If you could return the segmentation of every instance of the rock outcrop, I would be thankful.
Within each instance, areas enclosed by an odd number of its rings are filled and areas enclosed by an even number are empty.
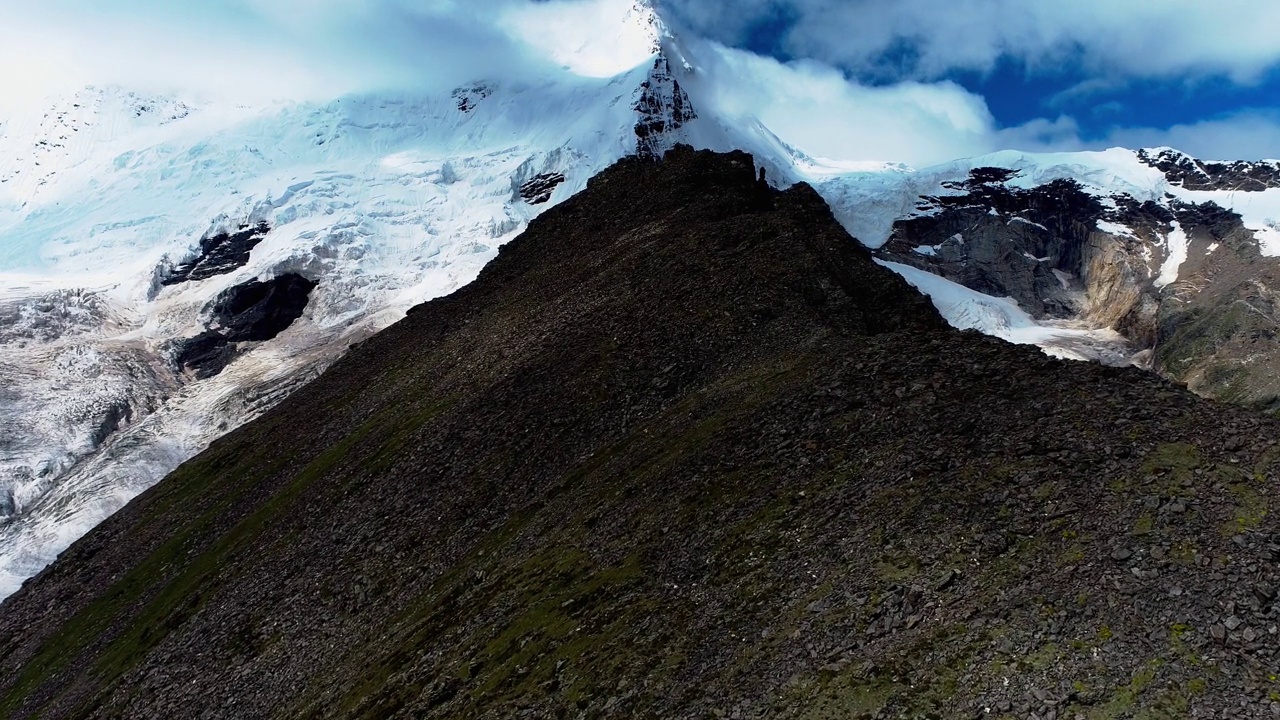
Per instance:
[[[636,155],[648,159],[658,159],[681,139],[678,131],[687,123],[697,118],[697,114],[688,95],[672,72],[669,59],[661,52],[655,60],[649,78],[642,82],[640,95],[634,108],[638,116],[634,131],[637,139]]]
[[[195,373],[198,378],[211,377],[221,372],[241,352],[236,344],[270,341],[294,323],[304,312],[311,292],[318,283],[293,273],[286,273],[266,281],[251,281],[228,289],[210,305],[210,328],[198,336],[179,342],[176,354],[177,364]]]
[[[247,264],[251,252],[266,236],[270,231],[270,226],[264,222],[251,225],[242,225],[236,231],[215,233],[201,239],[199,252],[195,257],[179,265],[166,277],[162,280],[162,285],[174,285],[190,281],[198,281],[230,272]]]
[[[1247,162],[1243,161],[1223,162],[1205,162],[1171,149],[1163,149],[1156,151],[1138,150],[1138,157],[1141,161],[1163,172],[1169,180],[1189,190],[1221,190],[1245,192],[1254,192],[1280,187],[1280,162],[1274,161]]]

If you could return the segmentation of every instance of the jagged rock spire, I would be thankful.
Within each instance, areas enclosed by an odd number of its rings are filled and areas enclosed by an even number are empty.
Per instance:
[[[648,77],[641,85],[635,108],[638,115],[635,131],[637,138],[636,154],[641,157],[657,159],[682,139],[681,130],[685,124],[697,118],[697,114],[687,93],[674,75],[666,55],[660,52]]]

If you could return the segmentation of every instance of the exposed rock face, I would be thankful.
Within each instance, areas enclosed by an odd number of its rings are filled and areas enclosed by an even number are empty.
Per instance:
[[[542,173],[522,184],[519,189],[520,196],[531,205],[543,204],[549,201],[555,189],[567,179],[562,173]]]
[[[639,116],[634,130],[637,138],[636,154],[642,158],[655,159],[660,157],[680,140],[678,132],[685,124],[698,117],[687,94],[672,73],[670,64],[665,54],[659,54],[648,79],[642,83],[640,96],[634,107]]]
[[[238,354],[236,342],[261,342],[273,339],[300,318],[306,307],[308,298],[317,283],[291,272],[264,282],[253,281],[230,288],[212,304],[210,330],[184,341],[178,347],[176,360],[179,365],[194,371],[200,379],[219,374]]]
[[[1156,368],[1205,395],[1228,401],[1254,405],[1274,412],[1280,410],[1280,306],[1277,302],[1280,289],[1280,259],[1261,256],[1252,233],[1240,225],[1237,215],[1212,205],[1176,207],[1177,219],[1188,232],[1188,260],[1182,265],[1178,281],[1165,289],[1160,306],[1155,351]]]
[[[1088,261],[1086,249],[1097,219],[1103,217],[1103,207],[1071,180],[1060,180],[1028,191],[1004,185],[1016,173],[998,168],[978,168],[966,182],[947,184],[964,194],[923,198],[918,209],[934,213],[902,221],[895,226],[894,236],[882,251],[893,260],[931,270],[965,286],[993,295],[1013,297],[1037,316],[1070,317],[1080,311],[1080,292],[1057,273],[1079,276]]]
[[[0,714],[10,718],[127,717],[924,717],[1138,715],[1212,718],[1226,709],[1266,708],[1277,649],[1267,629],[1276,623],[1280,524],[1272,511],[1280,491],[1280,423],[1199,398],[1144,371],[1052,360],[1035,349],[946,328],[930,304],[850,239],[807,185],[779,193],[757,183],[751,157],[676,150],[662,164],[629,158],[538,219],[471,283],[356,347],[315,382],[224,439],[96,529],[4,604],[0,616]]]
[[[1143,162],[1162,171],[1171,181],[1190,190],[1224,190],[1248,192],[1280,187],[1280,163],[1273,161],[1249,162],[1240,161],[1230,162],[1205,162],[1171,149],[1166,149],[1154,153],[1144,150],[1138,150],[1138,158]]]
[[[963,182],[943,183],[956,194],[921,198],[921,216],[898,221],[890,241],[879,251],[884,258],[924,269],[991,296],[1011,297],[1035,317],[1074,320],[1119,331],[1143,352],[1135,359],[1207,396],[1270,408],[1280,408],[1280,349],[1275,330],[1280,320],[1273,301],[1280,260],[1261,256],[1257,240],[1238,215],[1211,203],[1139,201],[1123,194],[1100,200],[1069,179],[1029,188],[1008,185],[1018,173],[1002,168],[978,168]],[[1181,260],[1171,257],[1175,237],[1186,238]]]
[[[200,252],[195,258],[178,266],[173,273],[161,282],[165,285],[173,285],[189,281],[196,281],[226,273],[243,266],[248,262],[252,249],[258,245],[270,231],[270,226],[265,223],[259,223],[255,225],[243,225],[235,232],[223,232],[204,238],[200,242]]]
[[[492,87],[484,83],[476,83],[453,90],[452,96],[457,104],[457,109],[463,113],[470,113],[485,99],[491,96],[493,91]]]

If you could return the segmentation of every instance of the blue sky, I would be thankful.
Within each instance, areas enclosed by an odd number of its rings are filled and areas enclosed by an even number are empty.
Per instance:
[[[887,88],[904,82],[955,83],[984,101],[998,131],[1039,133],[1033,128],[1052,128],[1041,140],[1064,148],[1168,142],[1202,154],[1280,157],[1280,3],[1269,0],[1074,0],[1070,3],[1035,0],[662,0],[669,15],[699,34],[787,62],[818,61],[840,69],[852,82]]]
[[[1171,126],[1230,116],[1243,112],[1275,112],[1280,98],[1280,71],[1271,70],[1255,82],[1241,84],[1223,76],[1200,78],[1149,79],[1112,85],[1086,85],[1091,79],[1074,68],[1066,67],[1059,72],[1030,74],[1018,63],[1006,60],[990,73],[958,72],[949,77],[968,89],[983,96],[1001,126],[1017,126],[1040,117],[1065,114],[1077,119],[1083,137],[1088,140],[1104,138],[1118,128],[1133,127],[1167,128]]]

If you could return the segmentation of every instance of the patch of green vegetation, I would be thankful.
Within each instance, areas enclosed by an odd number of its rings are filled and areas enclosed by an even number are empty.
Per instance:
[[[1170,655],[1183,665],[1192,667],[1200,665],[1201,662],[1194,649],[1187,641],[1186,636],[1192,632],[1193,628],[1189,625],[1181,623],[1176,623],[1170,627]]]
[[[570,705],[596,697],[608,689],[599,685],[603,678],[624,677],[642,667],[655,679],[668,678],[682,667],[684,655],[678,651],[666,653],[660,666],[647,665],[657,652],[649,646],[632,642],[633,631],[658,609],[650,596],[637,591],[645,581],[639,559],[633,556],[616,566],[601,566],[580,548],[550,546],[492,575],[495,579],[466,592],[472,573],[463,573],[442,584],[429,602],[383,637],[385,647],[351,687],[341,704],[344,716],[375,719],[424,702],[430,706],[453,700],[464,709],[541,698],[553,692]],[[502,618],[501,622],[468,630],[468,639],[447,664],[457,671],[437,679],[437,688],[403,680],[399,673],[418,661],[417,649],[434,636],[458,627],[458,623],[478,609],[485,608]],[[313,714],[331,714],[331,709],[311,708]],[[577,674],[580,665],[592,668],[592,673]]]
[[[800,720],[838,720],[851,719],[858,720],[877,717],[893,696],[903,691],[904,687],[885,678],[877,677],[863,680],[847,676],[831,681],[824,686],[813,680],[813,686],[796,687],[797,700],[805,695],[811,695],[811,702],[795,705],[801,708],[799,715]]]
[[[1073,684],[1078,693],[1100,694],[1105,697],[1097,703],[1087,707],[1075,706],[1074,710],[1090,720],[1118,720],[1122,718],[1136,720],[1181,720],[1189,716],[1191,700],[1207,691],[1207,682],[1202,679],[1194,679],[1182,684],[1171,681],[1158,682],[1166,664],[1158,658],[1147,662],[1134,673],[1128,682],[1118,687],[1109,686],[1089,688],[1083,681]]]
[[[1083,546],[1079,543],[1073,543],[1058,556],[1058,564],[1062,566],[1077,565],[1084,561],[1086,555]]]
[[[1235,517],[1224,526],[1223,531],[1225,535],[1233,535],[1258,528],[1270,512],[1270,503],[1267,497],[1259,492],[1252,484],[1244,481],[1231,483],[1228,487],[1235,501]]]
[[[949,710],[954,709],[956,694],[962,690],[961,678],[971,667],[980,650],[989,644],[991,637],[970,635],[966,626],[957,625],[942,628],[918,639],[908,647],[874,666],[855,663],[836,673],[820,673],[804,678],[783,697],[780,709],[798,710],[797,717],[809,720],[869,719],[886,715],[897,717],[946,717]]]
[[[1150,534],[1154,528],[1154,517],[1149,513],[1144,513],[1137,520],[1132,530],[1133,535],[1141,536]]]
[[[1128,684],[1116,689],[1109,699],[1100,705],[1092,709],[1088,716],[1092,720],[1112,720],[1118,718],[1131,716],[1139,707],[1139,700],[1153,683],[1162,664],[1159,660],[1153,660],[1134,674]]]
[[[920,571],[920,563],[916,557],[902,555],[884,555],[875,564],[877,576],[886,581],[899,583],[908,581],[918,576]]]
[[[1158,446],[1145,458],[1141,469],[1144,475],[1161,477],[1158,487],[1167,495],[1193,496],[1195,485],[1195,471],[1201,468],[1203,461],[1199,450],[1196,446],[1185,443],[1166,443]]]
[[[1062,656],[1062,652],[1056,643],[1047,643],[1031,653],[1023,655],[1015,660],[1014,667],[1019,672],[1040,671],[1054,666]]]
[[[1188,566],[1194,565],[1199,554],[1199,548],[1196,543],[1188,539],[1183,539],[1173,545],[1170,551],[1169,556],[1172,560],[1180,564]]]
[[[416,598],[390,623],[377,645],[353,654],[354,667],[352,680],[336,702],[344,717],[384,717],[424,693],[425,689],[422,685],[395,686],[390,679],[413,661],[415,650],[442,634],[465,613],[490,601],[495,589],[482,583],[486,558],[495,557],[498,550],[506,548],[528,525],[532,513],[518,513],[481,539],[469,553]],[[316,687],[298,696],[313,699],[310,705],[284,709],[276,716],[283,718],[318,717],[327,714],[325,694]],[[436,692],[453,686],[447,683]]]
[[[452,404],[451,400],[446,399],[430,404],[423,408],[418,409],[409,417],[392,421],[378,418],[379,432],[383,438],[381,446],[369,459],[361,474],[365,477],[377,476],[386,472],[402,454],[411,439],[426,425]]]
[[[514,698],[528,696],[541,683],[551,679],[559,662],[579,662],[593,652],[602,655],[605,648],[614,656],[604,660],[603,666],[630,666],[622,641],[633,613],[624,612],[612,617],[597,617],[583,629],[585,615],[618,612],[616,607],[600,610],[612,600],[625,595],[628,587],[638,582],[642,575],[638,559],[632,556],[620,567],[598,568],[583,552],[572,549],[560,551],[552,549],[538,554],[521,564],[506,582],[515,583],[522,591],[520,611],[475,657],[486,669],[469,685],[468,692],[474,701],[493,702],[494,697],[509,693]],[[607,678],[625,674],[605,672]]]

